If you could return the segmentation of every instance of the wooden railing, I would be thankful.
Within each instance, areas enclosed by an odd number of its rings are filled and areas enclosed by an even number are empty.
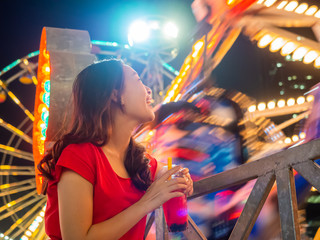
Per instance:
[[[313,186],[320,192],[320,166],[313,161],[320,158],[320,139],[319,139],[260,159],[240,166],[204,179],[194,183],[194,194],[188,198],[191,199],[196,198],[207,194],[245,183],[250,180],[257,179],[241,214],[229,238],[233,240],[247,239],[260,212],[275,181],[277,185],[277,189],[281,227],[282,239],[287,240],[292,240],[301,239],[299,229],[297,200],[293,170],[295,170]],[[168,233],[163,214],[162,209],[158,209],[150,217],[147,224],[145,236],[147,235],[153,222],[156,221],[156,240],[164,240],[168,239]],[[189,228],[183,233],[187,239],[195,240],[200,239],[206,239],[206,238],[189,216]]]

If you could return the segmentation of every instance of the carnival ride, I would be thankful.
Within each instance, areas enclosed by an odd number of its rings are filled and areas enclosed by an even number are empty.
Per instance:
[[[294,60],[301,60],[306,64],[314,63],[315,68],[320,68],[320,48],[318,43],[285,30],[280,27],[313,27],[316,37],[320,16],[320,11],[317,6],[295,1],[259,0],[209,1],[194,1],[192,6],[197,20],[199,21],[197,34],[203,34],[194,44],[190,53],[186,58],[178,72],[164,61],[159,61],[164,68],[157,67],[156,71],[172,81],[168,86],[162,106],[156,107],[157,117],[155,121],[138,129],[135,137],[146,146],[147,150],[163,161],[169,154],[178,162],[189,167],[194,178],[199,179],[231,168],[248,161],[252,161],[304,141],[307,132],[301,131],[299,135],[285,136],[282,129],[308,117],[312,109],[314,98],[313,93],[297,98],[280,99],[258,104],[251,98],[240,92],[232,92],[215,87],[210,81],[210,75],[234,43],[241,32],[246,35],[261,48],[269,47],[271,52],[280,51],[283,56],[291,55]],[[21,109],[26,116],[16,128],[1,118],[0,125],[10,132],[11,136],[5,145],[0,144],[0,150],[3,154],[0,167],[1,227],[0,239],[45,239],[43,218],[45,207],[45,198],[39,194],[42,180],[39,176],[36,183],[34,176],[36,173],[33,161],[43,156],[48,134],[47,130],[50,118],[55,119],[52,108],[53,93],[51,80],[54,71],[59,71],[58,66],[48,50],[44,39],[39,51],[34,52],[10,64],[0,72],[0,95],[3,102],[7,96]],[[115,42],[91,41],[92,49],[87,49],[87,54],[92,55],[91,61],[97,57],[113,56],[125,59],[133,64],[137,63],[146,66],[143,73],[151,73],[147,51],[139,51],[132,48]],[[36,100],[34,114],[23,105],[24,100],[17,97],[10,89],[10,85],[19,79],[22,84],[32,84],[37,86]],[[225,199],[229,197],[227,210],[237,207],[236,211],[228,212],[228,218],[236,219],[239,213],[238,203],[244,198],[233,198],[239,189],[232,189],[215,195],[208,198]],[[299,112],[297,117],[288,120],[278,125],[272,122],[270,118],[281,115],[291,115]],[[223,201],[217,200],[215,204],[220,207]],[[39,55],[38,63],[33,59]],[[221,229],[229,229],[225,224]],[[221,216],[228,211],[221,211]],[[197,202],[191,204],[200,206]],[[30,135],[32,130],[33,140]]]

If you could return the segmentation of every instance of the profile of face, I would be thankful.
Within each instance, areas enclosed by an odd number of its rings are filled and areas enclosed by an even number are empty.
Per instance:
[[[135,120],[139,124],[151,121],[153,120],[155,116],[153,110],[151,106],[152,101],[152,93],[151,89],[143,84],[139,76],[136,71],[127,65],[123,65],[123,81],[124,81],[122,94],[121,95],[121,99],[123,107],[124,112],[129,119]]]

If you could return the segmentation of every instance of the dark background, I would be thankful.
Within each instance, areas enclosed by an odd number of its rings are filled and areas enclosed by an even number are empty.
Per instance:
[[[85,0],[79,1],[71,0],[65,1],[55,0],[37,1],[33,0],[27,1],[20,1],[0,0],[0,26],[1,32],[0,43],[0,69],[31,52],[38,50],[40,41],[41,31],[44,26],[53,27],[87,30],[92,40],[115,41],[121,43],[127,43],[127,33],[130,23],[136,19],[150,15],[160,15],[169,18],[179,26],[179,40],[180,54],[170,64],[178,70],[187,54],[191,51],[192,42],[189,37],[197,25],[191,10],[191,0],[164,0],[160,1],[148,0],[139,0],[127,1],[123,0],[113,1]],[[213,74],[216,79],[216,84],[220,87],[237,90],[243,92],[259,101],[268,101],[274,99],[297,97],[308,89],[300,92],[290,92],[291,85],[287,84],[288,90],[284,96],[278,95],[281,89],[278,85],[278,81],[287,81],[288,76],[297,75],[299,80],[304,81],[306,75],[313,74],[313,79],[308,86],[316,84],[319,80],[319,71],[310,64],[306,65],[300,62],[286,62],[279,53],[270,53],[268,49],[260,49],[245,36],[240,36]],[[0,117],[16,127],[26,115],[8,97],[5,103],[0,104]],[[18,80],[8,86],[28,109],[32,111],[34,102],[34,86],[21,84]],[[297,33],[314,39],[313,33],[308,29],[290,29]],[[0,144],[4,144],[8,138],[7,131],[0,128]],[[275,67],[280,61],[284,65],[280,68]],[[6,74],[1,79],[6,79]]]

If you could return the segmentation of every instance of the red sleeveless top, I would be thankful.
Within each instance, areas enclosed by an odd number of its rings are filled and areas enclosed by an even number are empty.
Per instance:
[[[69,169],[77,173],[90,182],[93,186],[93,215],[92,224],[96,224],[111,218],[124,210],[139,200],[143,196],[144,192],[137,189],[133,184],[130,178],[123,178],[117,175],[113,170],[107,158],[101,148],[89,143],[83,143],[81,144],[70,144],[64,149],[57,163],[53,174],[54,180],[49,182],[47,193],[47,203],[45,217],[45,227],[47,235],[53,240],[62,239],[61,234],[59,220],[57,187],[63,168]],[[139,222],[120,238],[122,240],[143,239],[147,217],[143,217]],[[149,164],[152,180],[154,178],[157,167],[157,161],[153,158],[149,156]]]

